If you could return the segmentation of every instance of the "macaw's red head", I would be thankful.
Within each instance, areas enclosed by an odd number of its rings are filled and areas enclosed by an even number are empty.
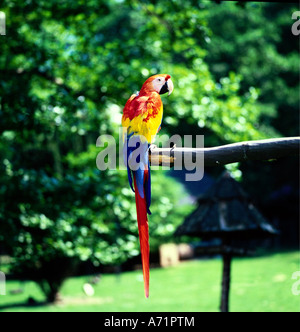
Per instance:
[[[173,83],[171,79],[171,76],[166,74],[159,74],[157,75],[151,76],[151,77],[147,79],[143,85],[141,91],[140,89],[140,94],[150,93],[152,92],[156,92],[160,94],[168,93],[169,96],[172,92],[173,90]]]

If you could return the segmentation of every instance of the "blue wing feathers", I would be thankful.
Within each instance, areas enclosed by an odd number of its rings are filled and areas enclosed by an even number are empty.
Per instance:
[[[129,135],[128,135],[124,145],[124,149],[123,151],[125,164],[127,167],[128,178],[131,189],[135,192],[133,186],[133,182],[132,175],[136,180],[136,189],[141,197],[146,199],[147,213],[151,214],[150,210],[151,200],[151,185],[150,166],[148,152],[149,144],[146,142],[141,142],[138,137],[139,136],[134,136],[136,144],[129,144],[129,139],[133,136],[133,132]],[[140,155],[137,156],[136,161],[139,167],[135,170],[130,169],[130,161],[132,157],[133,159],[132,153],[137,149],[139,149]]]
[[[129,165],[128,161],[129,161],[130,156],[132,152],[132,148],[129,147],[128,144],[130,137],[132,137],[133,133],[129,134],[131,135],[127,135],[125,142],[124,141],[123,154],[124,162],[127,167],[127,171],[129,183],[131,188],[134,193],[135,191],[133,187],[132,174]]]
[[[148,214],[151,215],[150,207],[151,203],[151,175],[150,168],[150,164],[148,161],[148,167],[147,178],[145,182],[145,191],[146,195],[147,211]]]

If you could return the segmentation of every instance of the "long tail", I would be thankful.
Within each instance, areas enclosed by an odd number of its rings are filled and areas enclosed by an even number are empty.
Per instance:
[[[135,147],[129,147],[127,142],[124,152],[126,151],[124,157],[127,165],[129,182],[132,189],[135,193],[137,216],[141,255],[143,269],[144,287],[146,299],[149,297],[149,231],[147,214],[151,214],[150,210],[151,198],[151,186],[150,169],[148,155],[148,143],[139,141],[139,137],[136,137],[137,142],[139,142],[140,154],[137,159],[133,156],[135,151]],[[133,171],[129,165],[133,160],[137,162],[138,166]],[[134,190],[131,183],[134,182]],[[132,180],[132,174],[133,175],[133,182]]]
[[[147,213],[147,206],[146,197],[142,198],[139,192],[136,178],[136,174],[133,174],[134,179],[135,197],[136,202],[137,218],[139,234],[140,245],[142,264],[143,269],[144,287],[145,295],[147,299],[149,296],[149,231]],[[148,177],[149,172],[145,170],[145,181]]]

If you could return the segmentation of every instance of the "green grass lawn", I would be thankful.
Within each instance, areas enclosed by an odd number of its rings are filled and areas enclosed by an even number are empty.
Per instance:
[[[144,299],[142,275],[141,271],[123,273],[119,276],[111,274],[102,275],[99,283],[94,286],[95,294],[91,297],[87,297],[83,291],[83,284],[88,281],[90,277],[79,277],[68,279],[61,290],[62,304],[37,306],[28,306],[24,305],[29,296],[38,301],[44,301],[43,295],[37,286],[32,282],[21,283],[17,281],[7,281],[7,296],[0,296],[0,311],[45,311],[49,312],[64,311],[155,311],[159,312],[172,311],[186,312],[191,311],[218,311],[219,307],[222,266],[222,259],[196,260],[182,263],[176,266],[168,268],[157,268],[151,269],[150,284],[150,299]],[[289,252],[277,253],[251,258],[234,258],[232,265],[230,301],[230,311],[267,311],[271,312],[300,311],[300,295],[292,295],[292,284],[296,281],[292,279],[293,272],[300,271],[299,263],[300,259],[298,251]],[[19,288],[24,286],[24,293],[15,295],[10,294],[11,290]]]

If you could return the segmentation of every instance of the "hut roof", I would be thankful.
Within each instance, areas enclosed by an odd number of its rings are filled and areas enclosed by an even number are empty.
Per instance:
[[[269,235],[273,235],[278,233],[276,229],[269,223],[253,205],[246,194],[241,187],[239,183],[232,178],[228,172],[224,172],[223,174],[216,182],[198,201],[198,207],[187,217],[182,225],[177,228],[175,235],[185,235],[205,237],[236,238],[247,238],[264,237]]]

